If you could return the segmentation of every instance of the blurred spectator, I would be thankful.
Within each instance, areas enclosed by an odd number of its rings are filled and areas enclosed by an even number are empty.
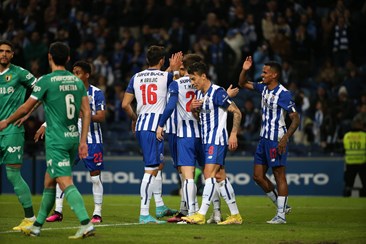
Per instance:
[[[39,60],[38,61],[40,68],[40,69],[43,74],[46,73],[48,65],[48,59],[47,57],[48,49],[47,45],[43,43],[39,32],[32,32],[29,44],[25,46],[24,51],[24,55],[27,69],[30,70],[31,66],[31,62],[35,60]]]
[[[333,86],[336,79],[336,68],[334,67],[330,58],[326,59],[322,67],[321,67],[317,77],[317,81],[323,85],[328,89],[329,89]]]
[[[132,35],[131,30],[128,28],[124,28],[122,31],[122,38],[120,42],[121,42],[122,47],[124,50],[126,52],[130,54],[134,53],[133,52],[134,45],[135,43],[135,39]]]
[[[216,14],[212,12],[208,12],[206,16],[206,20],[196,29],[196,40],[199,41],[202,39],[210,40],[211,38],[211,34],[214,33],[218,34],[219,35],[223,34],[222,32],[221,26]]]
[[[123,77],[123,76],[127,71],[127,63],[128,53],[126,53],[120,41],[116,41],[114,44],[114,50],[112,54],[111,63],[112,68],[114,73],[115,80],[118,81],[122,81]]]
[[[269,42],[265,41],[257,48],[253,55],[254,73],[254,81],[256,82],[260,82],[258,81],[262,80],[261,74],[262,74],[263,65],[267,62],[271,60],[279,62],[281,62],[281,58],[273,52],[272,47],[271,47]]]
[[[253,100],[249,99],[247,99],[244,103],[244,107],[242,110],[243,118],[241,122],[241,130],[239,134],[246,142],[258,140],[259,138],[259,134],[261,123],[261,115],[258,109],[254,105]]]
[[[320,101],[317,101],[315,105],[316,110],[315,113],[313,121],[313,126],[314,142],[315,144],[320,145],[321,141],[324,141],[325,136],[323,133],[322,128],[325,114],[326,110],[325,112],[326,107],[324,103]]]
[[[146,64],[146,58],[142,45],[139,43],[141,42],[135,42],[133,50],[133,53],[128,56],[127,62],[129,69],[130,74],[129,75],[131,76],[136,73],[142,70],[144,65]]]
[[[347,89],[349,97],[354,101],[356,102],[359,97],[360,99],[362,92],[366,91],[366,84],[360,75],[356,67],[352,66],[348,71],[348,73],[345,78],[345,79],[342,84]]]
[[[252,54],[256,48],[258,43],[258,37],[257,32],[254,21],[254,15],[252,14],[248,14],[245,20],[241,26],[240,31],[243,36],[244,40],[243,53],[243,57],[246,57]]]
[[[289,84],[293,82],[297,82],[296,79],[296,69],[295,71],[292,65],[289,61],[285,59],[282,63],[282,85],[284,85],[287,89],[289,85]]]
[[[115,81],[114,78],[114,74],[112,68],[112,66],[110,65],[106,55],[104,52],[103,52],[98,55],[98,57],[93,62],[94,68],[94,72],[100,75],[105,77],[107,79],[107,83],[106,85],[110,87],[111,86],[113,85]]]
[[[277,32],[277,33],[274,37],[271,42],[271,47],[272,45],[273,52],[280,56],[283,59],[291,59],[292,54],[291,51],[291,40],[287,37],[283,31],[284,30],[281,30]]]
[[[265,40],[272,42],[274,38],[276,35],[277,30],[277,26],[275,22],[274,23],[274,18],[273,13],[267,12],[262,19],[262,34]]]
[[[225,43],[227,43],[230,48],[234,51],[235,55],[232,65],[231,70],[228,71],[234,73],[234,69],[235,71],[237,67],[240,67],[240,71],[243,58],[242,53],[243,46],[245,41],[241,33],[236,29],[230,29],[224,39]],[[234,80],[237,77],[236,72],[235,74],[235,78],[233,76],[228,76],[230,80]]]
[[[351,124],[352,120],[356,114],[355,104],[349,99],[348,92],[345,86],[341,86],[338,91],[338,96],[333,105],[337,113],[336,115],[338,130],[339,138],[343,138],[344,134],[351,129]]]
[[[341,67],[345,66],[347,60],[349,59],[350,55],[350,48],[351,44],[350,35],[350,31],[348,25],[347,25],[344,17],[342,16],[338,16],[337,23],[334,28],[332,36],[333,43],[333,48],[332,50],[334,63],[336,67]]]
[[[211,43],[208,47],[208,53],[207,62],[213,66],[217,75],[217,79],[216,83],[225,88],[226,89],[232,83],[229,76],[230,72],[233,73],[232,69],[234,64],[235,58],[235,52],[231,48],[222,38],[219,33],[215,32],[211,34]]]
[[[190,44],[189,34],[186,29],[182,21],[178,18],[174,18],[168,31],[169,37],[169,42],[170,42],[172,46],[170,51],[172,52],[170,53],[175,53],[181,51],[185,54],[189,50]]]

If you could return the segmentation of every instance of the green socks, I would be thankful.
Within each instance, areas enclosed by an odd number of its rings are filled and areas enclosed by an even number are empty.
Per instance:
[[[71,208],[72,209],[82,225],[88,224],[90,220],[84,204],[83,198],[77,189],[74,185],[70,185],[64,190],[65,196],[65,197]]]
[[[34,216],[33,208],[32,204],[31,193],[29,187],[22,177],[20,173],[20,168],[18,168],[6,167],[6,170],[7,178],[11,183],[13,186],[16,195],[24,210],[26,218],[30,218]]]
[[[56,192],[55,188],[45,188],[43,192],[42,200],[41,203],[40,208],[38,213],[36,222],[41,225],[43,225],[48,215],[52,209],[54,205],[55,200]]]

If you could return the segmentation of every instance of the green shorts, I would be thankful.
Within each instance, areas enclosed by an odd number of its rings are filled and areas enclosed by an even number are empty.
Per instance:
[[[18,133],[14,134],[0,135],[0,165],[3,164],[22,164],[23,162],[24,140],[24,133]]]
[[[72,176],[72,166],[78,151],[78,143],[67,145],[47,145],[46,141],[46,155],[47,171],[51,177],[51,178],[55,178],[63,176]]]

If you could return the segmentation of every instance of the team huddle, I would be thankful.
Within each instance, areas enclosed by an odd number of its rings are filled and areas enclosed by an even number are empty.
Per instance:
[[[162,46],[150,46],[146,56],[148,68],[134,75],[128,85],[121,105],[132,121],[131,127],[141,148],[145,167],[140,189],[141,200],[139,224],[175,222],[179,224],[196,224],[215,223],[219,225],[241,224],[243,220],[236,203],[234,190],[225,173],[225,158],[228,150],[233,151],[238,148],[237,135],[240,129],[241,112],[232,99],[240,90],[230,86],[227,91],[210,80],[207,66],[199,55],[176,53],[169,60],[169,68],[165,71],[160,70],[164,67],[166,52]],[[102,210],[103,188],[101,177],[103,167],[103,144],[100,124],[105,118],[105,101],[103,93],[97,88],[89,84],[88,79],[91,72],[91,65],[83,61],[76,62],[73,66],[73,74],[64,68],[69,60],[69,47],[61,42],[52,43],[49,50],[48,58],[52,73],[36,79],[27,71],[10,63],[14,53],[12,44],[6,41],[0,41],[0,90],[9,91],[11,86],[14,92],[0,93],[5,108],[0,112],[1,164],[5,163],[7,177],[12,184],[25,213],[25,219],[13,229],[31,236],[38,236],[45,221],[49,222],[62,221],[62,203],[64,195],[82,225],[71,239],[79,239],[96,234],[94,224],[102,222]],[[285,174],[287,155],[287,142],[299,125],[299,118],[290,92],[279,83],[281,67],[276,61],[264,64],[261,83],[248,82],[246,73],[252,66],[251,57],[247,57],[243,64],[243,68],[238,83],[239,87],[259,92],[262,96],[262,124],[259,143],[254,158],[254,173],[253,178],[277,207],[277,213],[267,224],[286,224],[286,216],[291,210],[288,204],[288,189]],[[45,137],[47,170],[45,174],[43,198],[37,217],[35,217],[29,188],[20,174],[24,142],[24,130],[21,125],[34,109],[42,103],[45,110],[46,123],[36,132],[35,140]],[[180,210],[171,209],[165,205],[162,196],[162,172],[164,165],[164,139],[167,139],[174,164],[181,178],[182,185]],[[91,176],[95,206],[92,218],[88,216],[82,197],[72,181],[72,166],[79,160],[83,161]],[[194,181],[196,166],[202,166],[205,180],[201,205],[197,202],[197,188]],[[223,221],[220,210],[220,196],[224,199],[230,211],[230,215]],[[265,176],[269,168],[272,168],[277,187]],[[150,213],[150,200],[154,197],[156,208],[155,219]],[[233,114],[232,129],[228,132],[226,124],[229,112]],[[18,154],[10,153],[8,148],[15,145],[20,147]],[[31,96],[23,103],[27,87],[33,89]],[[205,217],[212,202],[214,211],[207,221]],[[287,113],[292,123],[287,128],[284,120]],[[56,207],[53,214],[48,217],[53,207],[56,198]],[[173,216],[166,221],[159,219],[165,216]],[[131,105],[136,100],[136,109]]]

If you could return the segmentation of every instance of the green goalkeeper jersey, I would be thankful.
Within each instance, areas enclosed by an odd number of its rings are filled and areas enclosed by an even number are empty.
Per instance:
[[[81,80],[68,71],[64,70],[57,70],[47,75],[40,77],[33,89],[31,97],[43,102],[45,113],[45,118],[47,123],[46,138],[48,145],[58,145],[75,143],[79,143],[78,120],[82,101],[82,97],[87,95],[85,87]]]
[[[0,74],[0,102],[1,106],[0,113],[0,120],[6,119],[18,109],[24,102],[27,89],[32,87],[37,79],[28,71],[16,65],[10,64],[9,68]],[[24,127],[22,126],[19,127],[12,124],[7,127],[7,128],[0,132],[0,135],[4,135],[16,133],[24,133]]]

